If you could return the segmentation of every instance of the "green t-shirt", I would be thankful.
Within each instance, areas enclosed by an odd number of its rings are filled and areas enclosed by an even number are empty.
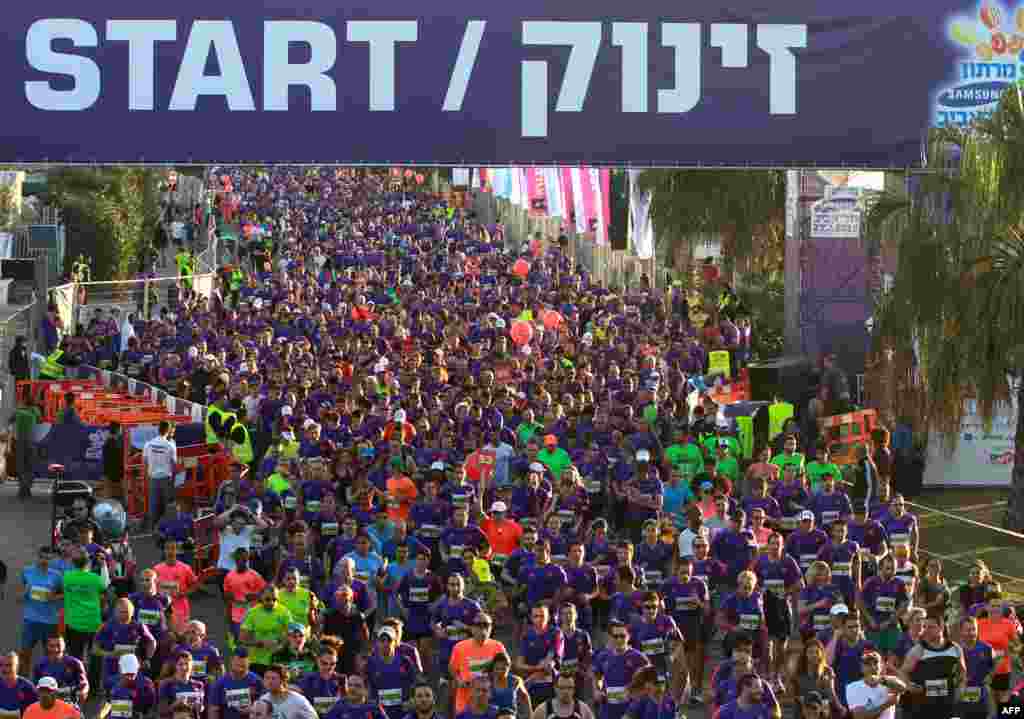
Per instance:
[[[729,478],[734,484],[739,481],[740,471],[739,461],[734,456],[726,456],[718,461],[715,466],[717,472]]]
[[[266,479],[266,486],[269,491],[280,496],[286,491],[291,490],[291,486],[289,480],[279,473],[275,472]]]
[[[669,463],[685,474],[689,474],[691,477],[704,471],[704,460],[703,455],[700,450],[695,444],[690,443],[685,445],[675,444],[668,447],[665,451],[665,456]]]
[[[16,437],[24,438],[31,436],[32,431],[41,418],[41,414],[39,408],[32,406],[17,408],[15,415],[15,425]]]
[[[247,612],[240,629],[251,633],[253,639],[260,641],[272,640],[282,642],[287,639],[287,630],[288,624],[294,621],[291,611],[278,601],[273,610],[268,611],[263,605],[256,605]],[[275,650],[266,649],[262,647],[249,646],[250,661],[254,664],[268,665]]]
[[[521,445],[525,445],[541,427],[540,424],[523,422],[516,429],[517,438]]]
[[[566,468],[572,465],[572,461],[568,453],[563,449],[556,446],[554,451],[550,451],[545,448],[539,451],[537,455],[537,460],[545,465],[551,473],[554,481],[560,480],[563,472]]]
[[[728,447],[728,452],[731,457],[740,457],[740,446],[737,440],[733,437],[729,436],[721,437],[713,435],[704,439],[703,444],[709,454],[713,457],[717,457],[717,450],[720,441],[725,441]]]
[[[812,490],[817,491],[821,485],[822,477],[827,473],[831,473],[837,482],[842,481],[842,474],[840,468],[835,463],[820,463],[816,460],[807,464],[806,471]]]
[[[771,463],[779,467],[780,473],[780,477],[784,472],[784,470],[787,465],[794,465],[798,470],[804,468],[805,459],[803,454],[796,452],[792,455],[788,456],[783,453],[775,456],[771,461]]]
[[[65,621],[67,626],[79,632],[95,633],[102,626],[101,605],[101,598],[110,583],[98,574],[85,570],[71,569],[63,574]]]
[[[294,595],[283,589],[279,592],[279,602],[287,608],[292,614],[294,621],[305,626],[308,622],[310,605],[313,600],[313,594],[309,590],[298,586]]]

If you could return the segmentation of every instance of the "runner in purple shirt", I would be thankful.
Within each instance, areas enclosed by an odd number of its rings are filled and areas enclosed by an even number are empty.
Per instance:
[[[718,610],[716,619],[718,626],[729,635],[739,630],[750,633],[754,638],[754,656],[765,660],[767,653],[767,634],[763,594],[757,587],[757,579],[755,574],[749,570],[739,574],[736,592],[724,598]]]
[[[788,537],[786,544],[786,552],[799,563],[802,572],[806,572],[812,562],[816,560],[819,552],[828,541],[828,537],[825,533],[814,526],[814,514],[809,510],[804,510],[799,516],[799,528]]]
[[[736,699],[722,706],[717,715],[716,719],[781,719],[781,708],[774,696],[769,694],[769,690],[764,683],[756,674],[751,673],[738,677],[737,686],[738,695]]]
[[[551,616],[546,605],[532,606],[531,613],[531,625],[525,633],[521,641],[519,655],[514,662],[516,673],[523,677],[530,695],[532,706],[538,706],[554,697],[554,683],[564,652],[564,636],[561,630],[551,622]]]
[[[853,606],[861,587],[861,565],[860,548],[857,543],[847,538],[847,524],[841,520],[836,520],[830,527],[831,541],[818,552],[818,559],[828,564],[831,570],[833,581],[843,594],[844,603],[848,606]]]
[[[536,561],[522,568],[519,577],[520,583],[526,585],[526,602],[531,609],[537,606],[542,605],[552,608],[559,594],[568,585],[568,580],[565,570],[551,562],[551,545],[548,540],[543,539],[535,545]]]
[[[765,594],[766,621],[771,659],[772,672],[779,673],[784,665],[788,640],[791,630],[791,609],[804,585],[803,577],[798,565],[794,559],[783,551],[783,539],[781,534],[773,533],[768,538],[766,553],[760,556],[754,564],[753,570]]]
[[[594,660],[594,681],[596,690],[594,699],[599,709],[599,719],[622,719],[628,709],[629,701],[628,689],[634,675],[641,667],[650,666],[647,658],[641,653],[629,646],[630,638],[628,626],[622,622],[612,621],[609,626],[609,647],[598,653]]]

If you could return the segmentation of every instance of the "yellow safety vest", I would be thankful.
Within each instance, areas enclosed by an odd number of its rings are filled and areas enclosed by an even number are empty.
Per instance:
[[[794,408],[792,404],[785,402],[778,402],[769,406],[768,410],[769,414],[769,441],[773,440],[776,436],[782,432],[783,426],[787,420],[793,417],[794,413]]]
[[[245,435],[243,442],[232,442],[232,453],[235,460],[242,464],[250,464],[254,458],[254,450],[251,440],[251,436],[247,428],[243,425],[239,425]]]
[[[279,452],[282,459],[290,460],[298,457],[301,445],[299,441],[289,441],[282,439],[279,444]]]
[[[731,373],[729,352],[725,351],[719,350],[709,353],[709,363],[708,376],[720,375],[727,378],[729,377]]]
[[[748,459],[752,459],[754,442],[753,431],[753,418],[749,416],[741,416],[736,418],[740,446],[743,458]]]
[[[204,424],[207,444],[218,444],[220,440],[215,431],[211,423],[212,419],[218,415],[224,414],[222,410],[214,406],[210,406],[207,410],[206,417]]]
[[[57,349],[45,358],[40,370],[40,375],[45,378],[50,379],[60,379],[64,378],[64,369],[59,361],[64,353],[61,349]]]

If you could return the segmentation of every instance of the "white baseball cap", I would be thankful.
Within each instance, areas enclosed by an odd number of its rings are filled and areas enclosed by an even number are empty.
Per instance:
[[[814,515],[810,510],[805,510],[800,513],[799,518],[800,521],[814,520]]]
[[[395,423],[402,423],[406,422],[407,417],[406,413],[403,409],[399,409],[394,412],[393,418]]]
[[[503,513],[507,511],[507,506],[504,502],[500,501],[495,501],[491,507],[491,512],[498,513]]]
[[[292,416],[293,412],[292,407],[288,405],[284,405],[281,409],[281,416]]]
[[[55,678],[51,676],[43,676],[38,682],[36,686],[37,689],[44,689],[52,691],[59,691],[59,686]]]
[[[651,458],[650,452],[646,449],[641,449],[636,452],[636,460],[640,462],[649,462]]]
[[[431,464],[430,468],[431,470],[444,471],[445,469],[445,463],[442,461],[436,461]]]
[[[119,662],[119,669],[121,674],[137,674],[140,668],[140,662],[136,655],[132,654],[125,654],[120,657]]]
[[[544,471],[544,466],[538,462],[534,462],[529,465],[529,470],[532,474],[534,472],[543,473]]]
[[[851,613],[849,609],[845,604],[837,604],[831,607],[830,614],[833,616],[847,615]]]

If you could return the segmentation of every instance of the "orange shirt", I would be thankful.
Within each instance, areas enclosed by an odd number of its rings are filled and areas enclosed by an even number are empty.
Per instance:
[[[405,475],[398,477],[387,478],[386,487],[388,496],[387,503],[387,514],[393,520],[407,520],[412,506],[418,496],[418,491],[415,484]]]
[[[39,702],[33,704],[26,708],[23,714],[23,719],[78,719],[81,715],[78,709],[72,705],[60,699],[56,699],[53,707],[49,710],[45,710]]]
[[[995,618],[978,618],[979,639],[992,647],[994,657],[996,661],[996,674],[1009,674],[1011,670],[1011,661],[1008,651],[1010,643],[1018,636],[1017,624],[1013,620],[999,616]]]
[[[190,619],[190,604],[185,592],[197,583],[198,579],[190,566],[180,561],[176,561],[174,565],[169,565],[165,562],[161,562],[154,566],[153,570],[157,576],[158,591],[172,597],[172,616],[176,627],[180,627]]]
[[[487,667],[496,655],[500,653],[507,653],[503,644],[499,641],[492,639],[488,639],[481,645],[474,638],[459,641],[453,648],[449,666],[452,675],[457,679],[468,682],[473,678],[484,673]],[[461,687],[456,690],[455,703],[455,715],[463,712],[470,698],[471,689]]]
[[[480,527],[489,540],[494,555],[501,555],[508,557],[519,546],[519,542],[524,530],[516,521],[507,519],[500,521],[490,518],[481,522]]]
[[[224,594],[231,599],[231,622],[241,623],[249,607],[247,596],[255,594],[260,594],[266,586],[266,582],[260,574],[254,570],[250,569],[245,572],[231,571],[224,578]]]

